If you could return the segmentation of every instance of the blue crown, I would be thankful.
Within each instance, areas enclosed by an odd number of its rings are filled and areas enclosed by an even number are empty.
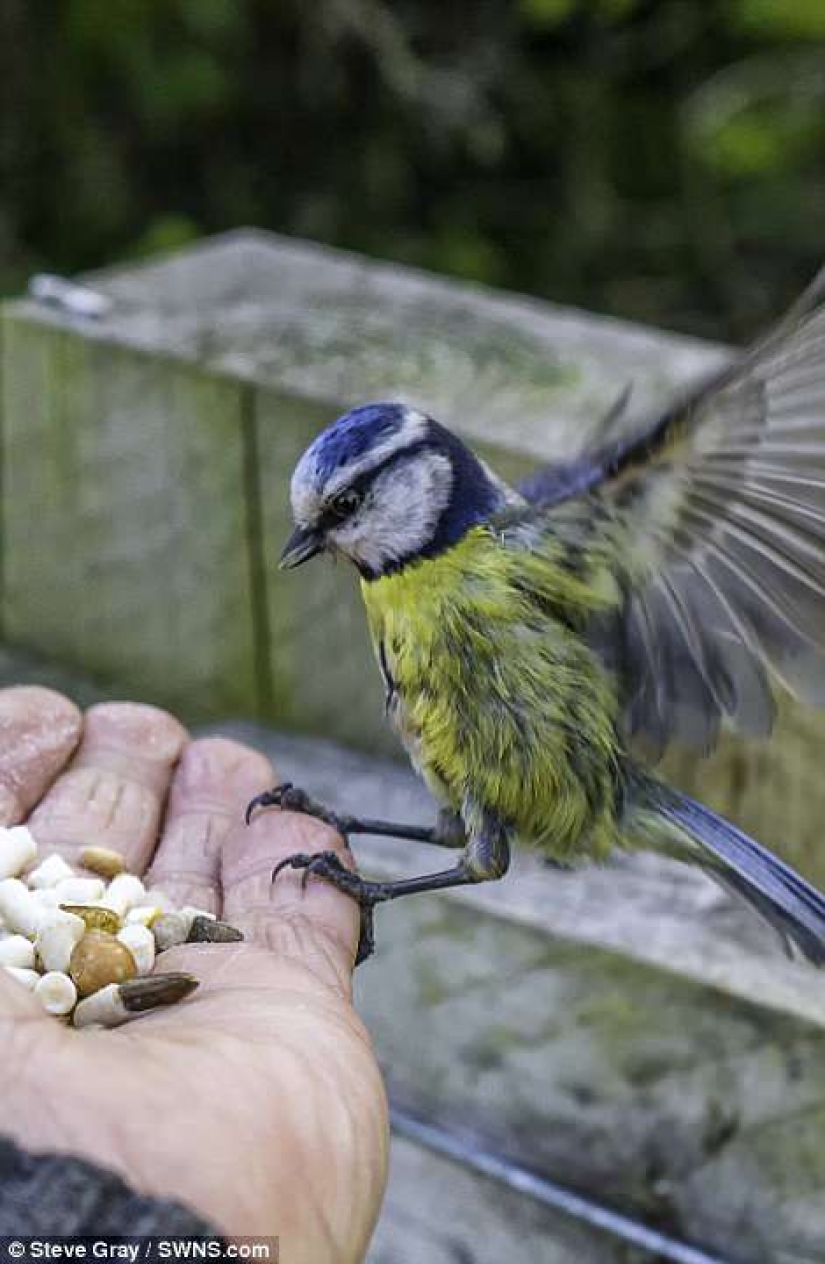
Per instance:
[[[340,417],[326,428],[310,446],[317,473],[322,481],[326,481],[335,470],[367,453],[375,443],[390,437],[401,429],[406,409],[402,404],[393,402],[383,403],[379,402],[358,407]]]

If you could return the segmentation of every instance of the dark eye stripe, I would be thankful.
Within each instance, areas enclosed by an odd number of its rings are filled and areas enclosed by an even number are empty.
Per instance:
[[[340,526],[343,520],[341,516],[330,509],[326,509],[317,520],[316,529],[323,533]]]
[[[336,498],[354,492],[362,503],[368,489],[378,476],[390,467],[426,451],[435,451],[439,449],[431,438],[425,437],[399,450],[388,455],[375,465],[359,474],[350,484],[336,493]],[[328,505],[317,520],[317,529],[324,532],[341,525],[345,518],[335,511],[332,505]]]
[[[362,495],[351,487],[337,494],[333,499],[330,507],[332,512],[343,518],[349,516],[357,510],[362,500]]]
[[[414,443],[388,455],[375,465],[359,474],[349,485],[339,491],[335,496],[340,496],[352,491],[362,499],[369,486],[373,483],[377,476],[393,465],[428,450],[434,450],[435,445],[428,438],[422,438]]]

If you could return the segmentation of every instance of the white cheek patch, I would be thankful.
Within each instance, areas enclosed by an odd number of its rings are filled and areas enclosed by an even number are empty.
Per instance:
[[[331,543],[367,570],[379,572],[392,562],[416,555],[432,540],[438,522],[449,501],[453,482],[452,466],[444,454],[426,452],[395,463],[377,477],[364,506],[353,519],[330,533]]]

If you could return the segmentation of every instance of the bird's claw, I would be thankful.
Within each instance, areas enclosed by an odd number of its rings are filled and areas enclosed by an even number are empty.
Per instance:
[[[286,811],[304,814],[319,820],[335,829],[347,842],[347,819],[329,811],[316,802],[304,791],[289,782],[283,782],[271,790],[264,791],[251,800],[246,809],[245,820],[248,826],[256,809],[274,806]]]
[[[373,918],[374,905],[388,898],[388,884],[366,881],[343,864],[336,852],[330,850],[313,854],[299,853],[286,857],[275,866],[272,875],[273,883],[284,869],[302,870],[301,886],[305,891],[310,875],[322,878],[357,902],[360,912],[360,931],[355,965],[359,965],[373,954],[375,948]],[[256,796],[246,808],[246,821],[248,825],[256,808],[276,806],[284,810],[306,814],[328,825],[341,835],[344,845],[348,848],[348,834],[358,823],[356,818],[335,814],[313,800],[306,793],[289,782],[285,782]]]
[[[270,790],[264,791],[253,798],[247,806],[245,814],[245,820],[248,825],[254,812],[257,808],[276,806],[286,811],[302,812],[311,815],[317,814],[312,810],[315,806],[304,791],[287,781],[282,783]]]
[[[311,855],[300,853],[291,855],[277,864],[272,873],[272,883],[276,881],[280,873],[286,868],[290,868],[294,870],[303,870],[301,882],[302,889],[305,889],[310,875],[313,871],[312,862],[322,857],[334,856],[334,853],[325,852]]]
[[[351,896],[360,905],[372,905],[382,897],[374,895],[371,889],[381,885],[368,882],[345,866],[335,852],[329,850],[311,854],[303,853],[293,854],[278,863],[273,871],[272,877],[273,883],[285,868],[304,870],[303,879],[304,885],[312,873],[328,881],[339,890]]]
[[[247,827],[256,809],[283,805],[283,794],[291,789],[291,783],[286,782],[277,786],[273,789],[262,792],[257,795],[248,803],[244,816]]]
[[[363,879],[344,865],[336,853],[330,850],[312,854],[297,853],[287,857],[276,865],[272,874],[272,882],[276,881],[283,869],[303,870],[301,884],[304,891],[311,874],[323,878],[337,889],[350,896],[360,906],[361,922],[355,965],[359,965],[373,954],[375,945],[374,939],[373,912],[374,905],[383,899],[382,884],[369,882]]]

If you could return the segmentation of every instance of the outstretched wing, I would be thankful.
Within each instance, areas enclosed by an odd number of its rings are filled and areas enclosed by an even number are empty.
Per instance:
[[[618,450],[618,445],[610,440],[611,431],[625,413],[632,391],[632,384],[627,384],[598,423],[594,433],[590,437],[590,447],[586,453],[568,460],[552,462],[538,467],[516,485],[516,490],[532,507],[546,509],[587,491],[604,478],[606,469]]]
[[[771,677],[814,704],[825,704],[825,269],[779,326],[733,365],[666,412],[634,439],[617,442],[567,471],[544,482],[561,495],[528,497],[551,511],[565,499],[564,486],[575,496],[590,492],[603,511],[623,600],[615,622],[597,631],[624,687],[626,730],[645,737],[649,755],[657,755],[674,736],[709,750],[724,716],[746,732],[766,733],[773,719]]]

